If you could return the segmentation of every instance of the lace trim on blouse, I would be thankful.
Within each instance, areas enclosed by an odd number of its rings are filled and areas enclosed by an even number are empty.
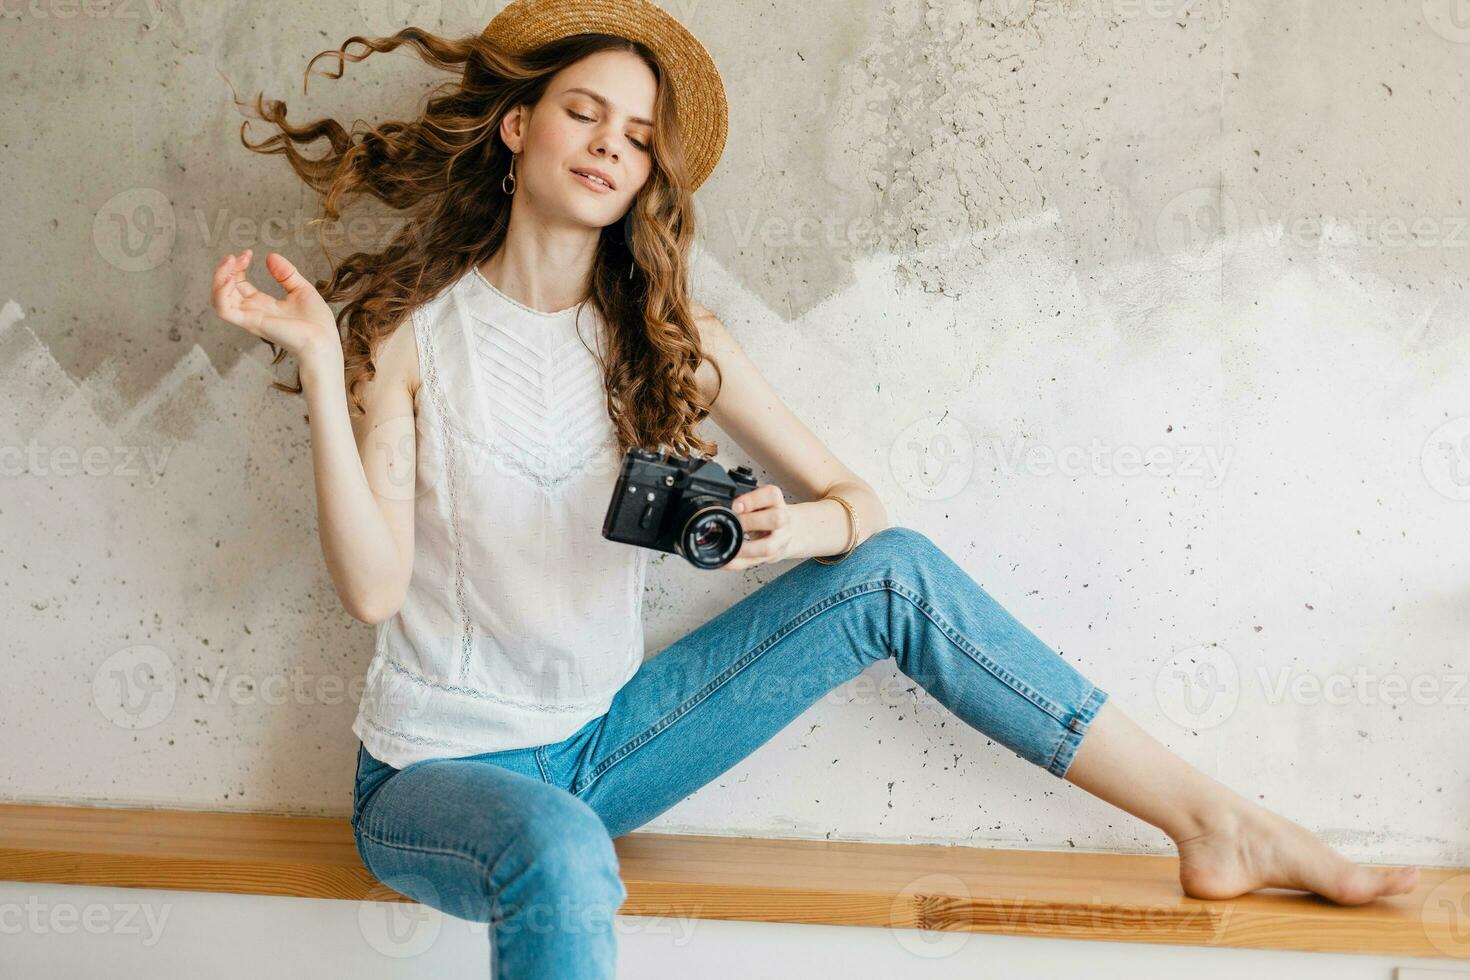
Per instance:
[[[589,701],[565,704],[552,704],[522,701],[475,688],[439,683],[424,677],[390,656],[385,655],[384,661],[387,666],[418,684],[439,691],[483,701],[488,701],[509,705],[520,709],[550,712],[572,712],[581,711],[600,702],[602,698],[595,698]]]
[[[414,735],[381,725],[369,718],[364,718],[366,724],[376,731],[391,738],[418,745],[429,745],[457,750],[461,750],[465,754],[476,754],[478,750],[473,746],[457,741],[429,736]]]
[[[459,680],[468,677],[474,626],[466,601],[463,539],[457,490],[458,459],[454,439],[441,436],[450,515],[450,522],[454,553],[454,590],[462,627]],[[421,312],[422,306],[412,310],[412,318],[418,336],[424,370],[423,385],[427,388],[441,426],[447,427],[449,418],[448,409],[438,374],[437,351],[433,334]]]

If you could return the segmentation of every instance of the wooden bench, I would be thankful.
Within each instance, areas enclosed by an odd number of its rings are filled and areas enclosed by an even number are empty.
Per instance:
[[[1177,858],[1161,856],[663,834],[636,832],[615,841],[629,895],[619,914],[949,930],[1116,941],[1430,957],[1470,956],[1463,909],[1470,909],[1470,869],[1425,869],[1416,892],[1351,908],[1300,892],[1268,890],[1225,901],[1200,901],[1184,896],[1177,882]],[[0,804],[0,880],[360,900],[410,901],[374,879],[359,861],[347,819],[239,813]]]

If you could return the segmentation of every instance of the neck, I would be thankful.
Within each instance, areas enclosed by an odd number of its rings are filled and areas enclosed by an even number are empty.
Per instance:
[[[518,219],[523,210],[514,206],[506,238],[497,252],[479,266],[480,272],[500,291],[523,305],[539,311],[554,312],[573,306],[586,297],[600,230],[582,226],[559,228],[547,223]]]

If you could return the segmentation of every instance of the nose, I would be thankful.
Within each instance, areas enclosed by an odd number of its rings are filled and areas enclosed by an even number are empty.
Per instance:
[[[627,139],[615,129],[610,127],[606,129],[600,129],[593,139],[592,148],[594,154],[607,158],[616,164],[620,159],[620,140]]]

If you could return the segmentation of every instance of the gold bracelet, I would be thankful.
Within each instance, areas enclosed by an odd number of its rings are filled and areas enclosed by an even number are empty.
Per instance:
[[[813,556],[816,561],[826,564],[834,564],[839,563],[847,557],[855,548],[859,539],[859,519],[853,506],[844,498],[836,494],[829,493],[822,499],[833,499],[840,503],[846,511],[849,523],[849,540],[846,548],[839,557],[834,558],[830,557]]]

